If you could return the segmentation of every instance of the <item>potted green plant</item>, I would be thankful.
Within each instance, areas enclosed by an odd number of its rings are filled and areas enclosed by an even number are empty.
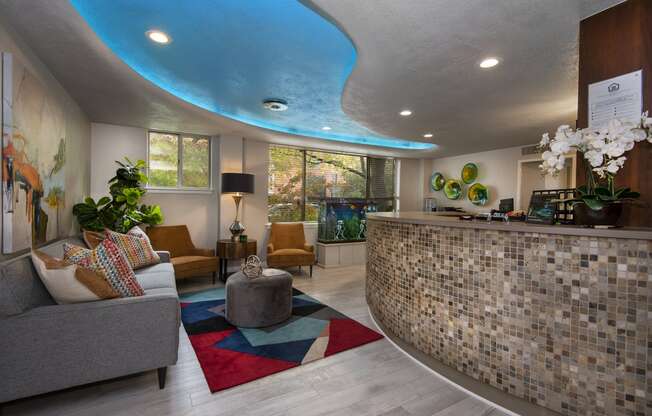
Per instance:
[[[160,224],[164,221],[159,205],[150,205],[140,204],[140,200],[146,193],[144,186],[147,182],[147,177],[143,172],[146,166],[144,161],[140,160],[134,163],[126,157],[124,162],[115,161],[119,166],[114,177],[108,181],[110,196],[105,196],[96,201],[92,198],[88,197],[81,203],[74,205],[73,212],[82,229],[94,231],[102,231],[106,228],[123,233],[137,225],[146,224],[151,226]]]
[[[552,139],[548,133],[543,134],[539,147],[542,152],[543,162],[540,166],[544,174],[557,175],[564,167],[567,153],[574,150],[582,154],[586,162],[586,185],[580,186],[577,190],[575,198],[567,201],[573,204],[575,222],[579,225],[602,225],[615,226],[622,212],[623,203],[634,202],[641,194],[628,188],[616,188],[614,179],[627,160],[625,153],[633,149],[637,143],[647,140],[652,143],[652,119],[645,112],[638,123],[614,119],[601,128],[573,129],[566,125],[560,126]]]

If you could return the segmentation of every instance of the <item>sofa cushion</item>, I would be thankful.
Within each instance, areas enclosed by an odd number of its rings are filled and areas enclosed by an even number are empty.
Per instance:
[[[129,263],[134,270],[155,264],[160,263],[160,258],[153,249],[148,238],[144,238],[135,235],[121,234],[107,229],[105,232],[106,236],[122,250]]]
[[[103,277],[95,272],[50,256],[37,250],[33,250],[31,255],[33,264],[39,276],[51,295],[57,303],[64,304],[97,301],[103,299],[109,299],[118,297],[119,295],[108,283]]]
[[[272,253],[267,255],[267,263],[272,266],[283,266],[306,265],[314,264],[315,258],[314,253],[303,250],[303,249],[290,248],[288,249],[280,249],[276,250]]]
[[[305,244],[305,237],[303,225],[302,223],[272,223],[270,233],[270,243],[273,245],[274,249],[302,249]]]
[[[183,256],[179,257],[175,257],[171,258],[171,263],[174,267],[175,273],[177,278],[182,277],[187,277],[199,273],[211,273],[217,271],[217,257],[195,256]]]
[[[0,318],[20,314],[37,307],[57,304],[41,281],[32,263],[31,255],[28,253],[0,264]],[[75,238],[70,238],[40,247],[40,251],[57,258],[63,257],[63,243],[83,244],[82,240]]]
[[[100,243],[95,250],[91,250],[78,246],[67,244],[64,245],[64,260],[92,270],[102,275],[113,288],[123,297],[143,296],[144,292],[142,288],[136,279],[133,271],[121,249],[108,238]]]
[[[0,317],[6,317],[23,313],[31,309],[39,306],[56,304],[40,279],[33,266],[30,256],[26,255],[8,262],[2,265],[0,276]]]
[[[137,280],[146,293],[148,290],[156,288],[171,288],[176,290],[175,275],[173,267],[171,263],[162,263],[138,270],[135,274]]]

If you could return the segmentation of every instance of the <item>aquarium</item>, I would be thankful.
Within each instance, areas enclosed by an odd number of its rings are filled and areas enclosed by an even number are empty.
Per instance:
[[[365,241],[367,231],[366,212],[377,212],[377,204],[374,200],[358,199],[352,199],[331,198],[319,200],[318,241],[324,243],[332,243],[355,242]]]

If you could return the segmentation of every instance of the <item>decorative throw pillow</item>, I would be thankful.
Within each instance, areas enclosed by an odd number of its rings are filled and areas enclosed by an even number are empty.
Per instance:
[[[158,255],[153,249],[148,239],[143,238],[133,235],[117,233],[107,229],[105,232],[107,238],[117,245],[122,250],[133,270],[160,263],[160,259]]]
[[[130,229],[127,233],[127,235],[130,235],[138,237],[145,239],[151,244],[151,241],[149,237],[142,228],[138,226],[134,226],[134,227]]]
[[[122,297],[131,297],[144,295],[144,291],[136,279],[133,271],[127,259],[120,248],[108,238],[100,243],[96,248],[92,250],[77,246],[65,243],[63,248],[64,250],[64,260],[81,266],[90,269],[103,276],[115,291]]]
[[[31,254],[33,264],[41,280],[54,300],[59,304],[66,304],[95,301],[103,299],[109,299],[119,297],[119,295],[108,283],[102,276],[89,269],[78,266],[50,256],[38,250],[34,250]]]
[[[84,241],[88,248],[93,249],[97,247],[106,237],[104,233],[92,231],[84,230],[82,233],[83,242]]]

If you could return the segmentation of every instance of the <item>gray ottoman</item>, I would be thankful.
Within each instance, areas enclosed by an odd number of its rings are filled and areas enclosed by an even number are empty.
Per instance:
[[[263,276],[253,279],[248,278],[241,272],[237,272],[228,278],[226,285],[226,320],[237,327],[255,328],[275,325],[290,318],[292,311],[292,276],[286,272],[271,276]]]

